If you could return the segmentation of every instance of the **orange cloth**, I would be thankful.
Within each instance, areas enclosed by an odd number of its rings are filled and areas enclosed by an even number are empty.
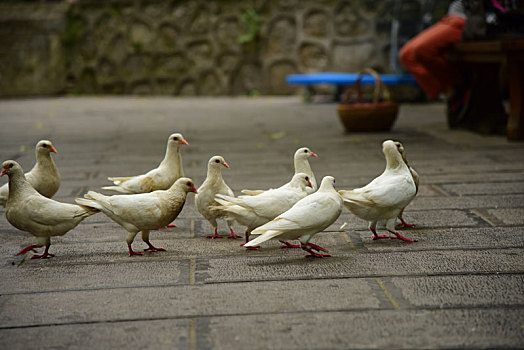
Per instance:
[[[461,41],[462,28],[465,22],[464,18],[456,16],[445,16],[438,22],[420,33],[405,44],[400,51],[400,60],[406,68],[414,77],[419,85],[424,91],[430,99],[434,99],[452,85],[458,73],[453,64],[445,59],[444,52],[452,43]]]

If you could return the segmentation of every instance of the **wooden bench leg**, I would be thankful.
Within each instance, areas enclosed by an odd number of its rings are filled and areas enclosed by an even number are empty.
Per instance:
[[[466,128],[483,134],[504,134],[507,122],[507,116],[502,102],[502,98],[499,86],[499,77],[500,65],[497,63],[474,63],[466,67],[471,68],[471,94],[464,122]]]
[[[507,127],[507,138],[510,140],[520,140],[524,139],[524,110],[523,106],[524,94],[524,90],[523,86],[524,82],[524,57],[514,57],[510,56],[508,59],[509,94],[510,102],[510,109]]]

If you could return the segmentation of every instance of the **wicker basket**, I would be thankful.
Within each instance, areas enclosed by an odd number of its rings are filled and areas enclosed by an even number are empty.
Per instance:
[[[389,90],[382,80],[377,72],[368,68],[360,72],[353,87],[349,87],[343,95],[342,102],[338,104],[337,109],[338,115],[347,132],[370,131],[385,131],[390,130],[396,119],[398,112],[398,105],[392,101]],[[372,74],[375,79],[375,83],[372,102],[363,102],[362,93],[360,86],[360,81],[364,73]],[[349,100],[355,92],[357,96],[354,102]],[[381,94],[383,97],[383,101],[379,101]]]

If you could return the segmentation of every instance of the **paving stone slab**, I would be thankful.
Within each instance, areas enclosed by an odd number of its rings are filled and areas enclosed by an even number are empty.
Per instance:
[[[466,275],[458,276],[407,277],[394,277],[390,279],[393,285],[401,291],[403,298],[415,307],[430,308],[428,307],[441,308],[448,308],[473,306],[477,307],[497,305],[503,307],[514,307],[524,309],[524,269],[520,275],[484,275],[470,276]]]
[[[455,195],[462,196],[467,195],[490,194],[495,195],[511,194],[524,193],[524,182],[502,182],[504,183],[496,182],[497,183],[489,182],[480,182],[473,184],[445,184],[441,186],[444,190]]]
[[[402,244],[393,240],[373,240],[369,231],[352,231],[348,233],[355,244],[361,243],[368,252],[382,252],[396,250],[412,251],[423,250],[444,250],[481,249],[524,248],[524,227],[499,227],[495,228],[491,227],[480,227],[478,228],[440,228],[420,229],[416,228],[410,229],[403,229],[401,233],[408,237],[414,236],[420,240],[415,244]]]
[[[49,291],[112,288],[131,288],[148,286],[185,284],[189,283],[189,261],[177,260],[165,261],[130,260],[125,264],[122,260],[113,262],[107,258],[105,263],[101,261],[88,265],[72,264],[69,260],[65,263],[54,262],[50,264],[42,263],[29,263],[18,268],[14,266],[1,268],[2,280],[0,287],[0,294],[35,293]]]
[[[456,348],[466,349],[481,348],[521,348],[524,344],[524,333],[521,326],[524,321],[522,309],[468,309],[464,310],[389,310],[358,312],[324,312],[301,314],[252,315],[202,319],[198,319],[198,334],[205,334],[197,341],[198,349],[265,349],[269,347],[280,349],[429,349]]]
[[[417,196],[406,209],[405,213],[412,211],[429,211],[447,209],[468,209],[491,208],[511,208],[524,206],[524,195],[520,194],[512,194],[508,195],[493,195],[471,196],[464,196],[460,197],[456,196],[450,197],[427,197]]]
[[[425,275],[495,273],[521,273],[524,268],[521,249],[517,249],[483,250],[423,251],[384,252],[369,254],[357,254],[350,251],[346,254],[335,254],[330,258],[317,259],[313,261],[303,258],[303,253],[297,252],[283,252],[273,249],[274,254],[267,256],[254,256],[250,258],[228,258],[211,259],[199,262],[196,275],[197,281],[208,283],[243,281],[302,279],[312,276],[316,278],[340,278],[347,277]]]
[[[221,315],[230,315],[275,312],[312,312],[344,309],[353,310],[376,309],[380,308],[381,289],[369,286],[377,284],[372,280],[352,279],[328,281],[321,280],[301,281],[281,281],[257,283],[241,285],[237,284],[196,285],[153,287],[68,291],[22,294],[0,295],[0,328],[7,328],[93,322],[106,322]]]
[[[53,325],[25,328],[21,330],[16,328],[8,329],[0,329],[0,341],[6,349],[23,350],[31,348],[46,349],[93,349],[97,348],[114,349],[134,348],[139,349],[189,349],[190,321],[186,319],[170,319],[168,320],[151,320],[120,322],[109,322],[66,325]]]

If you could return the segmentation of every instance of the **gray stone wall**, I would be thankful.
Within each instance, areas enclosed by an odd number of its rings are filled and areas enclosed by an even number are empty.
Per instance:
[[[222,0],[165,1],[151,0],[80,0],[75,3],[14,3],[0,4],[0,96],[17,96],[59,94],[133,94],[200,95],[288,94],[296,92],[296,88],[285,83],[287,74],[322,71],[357,71],[365,67],[373,67],[388,72],[392,0],[337,1],[333,0],[258,0],[244,1]],[[422,0],[405,2],[419,7]]]

